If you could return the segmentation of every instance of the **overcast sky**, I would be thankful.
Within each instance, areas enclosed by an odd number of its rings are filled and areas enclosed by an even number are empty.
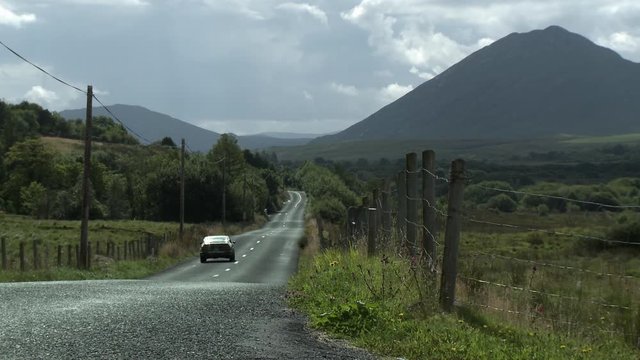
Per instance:
[[[478,49],[512,32],[524,32],[557,24],[615,50],[628,59],[640,62],[640,0],[527,0],[323,0],[302,2],[267,0],[0,0],[0,40],[37,64],[63,79],[82,88],[92,83],[102,103],[141,105],[217,132],[232,132],[243,135],[267,131],[313,133],[323,133],[341,130],[361,120]],[[81,94],[50,79],[0,47],[0,98],[14,103],[26,99],[55,111],[84,107],[85,100]]]

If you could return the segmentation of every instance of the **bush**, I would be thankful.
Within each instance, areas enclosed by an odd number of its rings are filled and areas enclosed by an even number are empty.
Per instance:
[[[517,204],[512,198],[505,194],[499,194],[490,198],[487,203],[489,209],[496,209],[502,212],[506,212],[510,213],[515,211],[517,208]]]
[[[536,207],[536,208],[538,215],[543,216],[545,216],[549,214],[550,210],[548,206],[544,204],[541,204]]]
[[[489,190],[486,188],[493,188],[509,190],[513,190],[509,183],[502,181],[484,181],[479,183],[468,186],[465,190],[464,198],[468,201],[477,205],[488,203],[489,200],[496,196],[497,196],[498,192],[494,190]],[[503,193],[501,194],[503,195],[512,199],[512,200],[516,200],[516,195],[511,193],[507,194]]]
[[[333,223],[341,223],[345,221],[346,217],[346,208],[338,199],[334,198],[324,198],[320,199],[313,199],[312,204],[312,214],[319,216],[323,219],[329,221]]]
[[[628,221],[622,224],[616,225],[607,232],[607,239],[609,240],[632,243],[630,244],[625,244],[615,243],[608,245],[616,247],[627,246],[637,248],[634,244],[640,244],[640,221],[637,220],[633,221]]]

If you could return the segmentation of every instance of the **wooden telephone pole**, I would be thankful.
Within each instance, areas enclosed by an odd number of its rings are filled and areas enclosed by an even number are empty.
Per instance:
[[[90,209],[90,178],[91,142],[92,120],[92,104],[93,92],[92,87],[90,84],[87,88],[86,124],[85,122],[85,142],[84,157],[83,172],[82,193],[83,197],[82,202],[82,214],[81,227],[80,246],[78,266],[82,269],[89,269],[88,236],[88,224]]]
[[[226,151],[223,160],[223,167],[222,180],[223,184],[222,201],[222,221],[223,227],[225,226],[226,222],[226,174],[227,158]]]
[[[185,140],[186,139],[182,138],[181,143],[181,156],[180,179],[180,221],[179,236],[181,241],[183,239],[184,221],[185,196],[185,181],[184,168],[185,146]]]

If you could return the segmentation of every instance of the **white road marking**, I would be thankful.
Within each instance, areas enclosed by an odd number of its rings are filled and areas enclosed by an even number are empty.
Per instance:
[[[220,274],[216,274],[212,276],[215,278],[220,276],[218,275]]]
[[[298,196],[298,199],[294,207],[296,207],[297,208],[299,204],[300,204],[302,200],[302,196],[298,193],[294,193]]]
[[[250,251],[253,251],[254,250],[253,246],[251,249],[250,247]]]
[[[243,257],[244,258],[248,255],[245,254],[241,256]]]
[[[234,264],[238,264],[239,262],[240,261],[235,261]]]
[[[225,269],[225,272],[227,272],[231,270],[232,269],[229,268]]]
[[[260,242],[260,240],[258,240],[257,243],[258,245]]]

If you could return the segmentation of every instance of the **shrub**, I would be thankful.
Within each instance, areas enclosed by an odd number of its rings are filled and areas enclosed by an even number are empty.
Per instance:
[[[632,244],[628,244],[613,243],[608,246],[630,246],[634,248],[638,248],[634,244],[640,244],[640,221],[636,220],[634,221],[628,221],[622,224],[616,225],[607,232],[607,239],[615,241],[627,242]]]
[[[477,184],[469,185],[465,190],[464,198],[468,201],[477,205],[483,204],[488,202],[493,197],[497,196],[498,192],[494,190],[489,190],[486,188],[493,188],[509,190],[513,190],[509,183],[502,181],[485,181]],[[501,194],[514,200],[516,199],[516,195],[511,193],[507,194],[503,193]]]
[[[508,213],[514,212],[517,208],[517,204],[512,198],[505,194],[499,194],[492,197],[487,201],[488,208],[496,209],[502,212],[510,212]]]

